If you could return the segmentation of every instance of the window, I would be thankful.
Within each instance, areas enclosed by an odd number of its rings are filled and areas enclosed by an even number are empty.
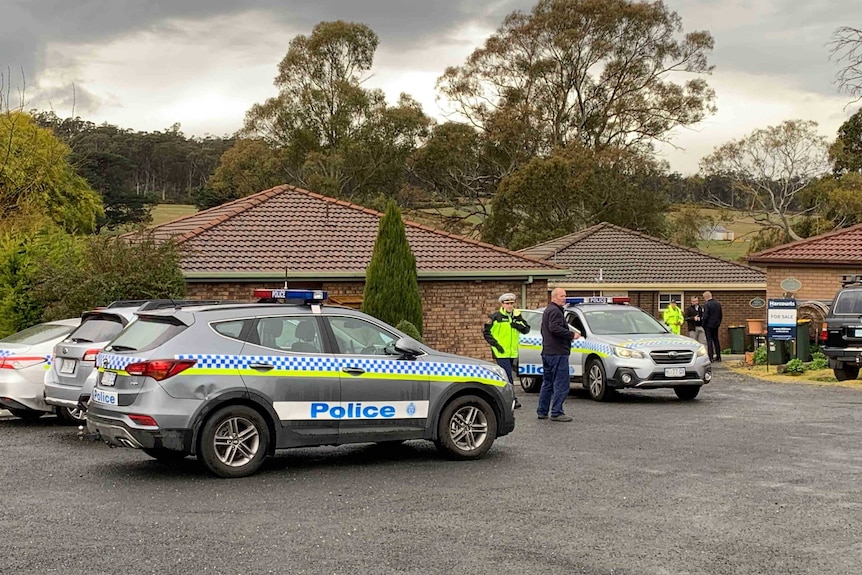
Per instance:
[[[232,320],[212,324],[212,328],[221,335],[235,339],[239,339],[245,320]]]
[[[322,340],[316,318],[312,317],[272,317],[259,319],[252,336],[257,338],[259,345],[277,350],[304,353],[323,353]]]
[[[862,290],[843,290],[837,295],[833,313],[838,315],[845,314],[853,315],[858,314],[862,315]]]
[[[16,333],[3,338],[0,342],[27,345],[35,345],[46,342],[52,339],[58,338],[70,333],[74,327],[72,326],[65,326],[57,324],[43,323],[28,328]]]
[[[662,312],[666,309],[671,301],[675,301],[677,304],[677,306],[681,306],[682,304],[683,293],[659,293],[659,311]]]
[[[531,332],[539,333],[541,328],[542,312],[535,311],[529,310],[522,310],[521,314],[530,327]]]
[[[387,355],[386,347],[396,341],[397,337],[373,324],[362,319],[349,317],[332,317],[328,319],[339,348],[337,352],[341,354],[358,355]]]

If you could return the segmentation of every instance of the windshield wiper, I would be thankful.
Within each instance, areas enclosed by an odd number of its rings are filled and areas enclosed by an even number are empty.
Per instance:
[[[71,339],[73,340],[72,341],[76,343],[92,343],[93,341],[94,340],[84,338],[80,338],[76,337]]]
[[[137,348],[131,347],[132,346],[116,345],[111,345],[109,347],[111,351],[137,351]]]

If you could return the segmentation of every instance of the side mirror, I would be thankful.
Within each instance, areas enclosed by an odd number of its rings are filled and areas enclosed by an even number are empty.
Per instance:
[[[394,350],[398,353],[405,357],[414,358],[422,354],[423,351],[418,343],[414,339],[407,337],[401,337],[394,344]]]

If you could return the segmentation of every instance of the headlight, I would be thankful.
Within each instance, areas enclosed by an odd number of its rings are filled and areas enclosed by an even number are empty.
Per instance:
[[[706,346],[702,345],[698,348],[696,355],[699,357],[702,357],[707,355],[707,350]]]
[[[498,365],[489,366],[491,365],[485,367],[508,383],[509,381],[507,373],[503,368]]]
[[[640,351],[635,350],[628,348],[618,347],[614,347],[614,354],[619,357],[624,358],[628,358],[641,359],[646,357],[644,353]]]

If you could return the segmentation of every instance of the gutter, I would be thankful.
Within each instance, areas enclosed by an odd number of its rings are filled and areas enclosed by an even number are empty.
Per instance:
[[[231,281],[242,282],[260,282],[265,281],[280,282],[294,280],[359,280],[364,281],[366,276],[365,271],[341,271],[337,272],[305,271],[290,271],[286,274],[284,269],[271,271],[251,272],[184,272],[184,277],[187,281],[207,283]],[[533,283],[534,278],[545,279],[564,276],[570,271],[563,269],[530,269],[526,270],[501,270],[467,271],[447,270],[418,272],[418,280],[424,281],[467,280],[473,281],[510,279],[523,280],[526,284]]]

